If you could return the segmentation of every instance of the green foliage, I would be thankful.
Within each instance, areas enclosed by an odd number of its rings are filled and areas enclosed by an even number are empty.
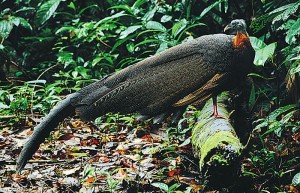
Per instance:
[[[35,18],[35,25],[39,27],[40,26],[46,22],[55,12],[59,5],[61,1],[62,0],[48,0],[48,1],[44,3],[38,8]]]
[[[250,40],[252,45],[255,50],[255,54],[254,63],[256,66],[263,66],[266,62],[267,60],[272,58],[274,57],[274,53],[276,48],[276,42],[272,43],[268,45],[267,45],[261,40],[255,37],[251,37]]]
[[[2,20],[1,22],[0,20],[0,35],[2,39],[6,39],[9,35],[13,27],[12,23],[11,22],[6,20]]]
[[[299,96],[294,96],[294,102],[287,97],[289,90],[289,84],[299,87],[296,77],[291,83],[287,82],[287,76],[299,77],[299,23],[299,1],[291,1],[287,2],[277,1],[268,3],[262,4],[263,15],[258,14],[256,19],[252,22],[251,27],[255,34],[263,34],[258,38],[251,37],[251,42],[256,52],[254,63],[258,66],[262,65],[266,68],[251,74],[255,80],[251,88],[251,93],[249,101],[249,106],[255,112],[261,111],[263,113],[256,117],[254,124],[255,128],[253,132],[256,138],[260,140],[261,144],[252,144],[251,151],[247,157],[244,174],[246,176],[251,176],[258,184],[262,184],[261,176],[266,176],[273,185],[269,186],[261,187],[260,191],[267,191],[274,192],[283,191],[284,188],[282,184],[290,184],[292,181],[291,177],[295,176],[296,172],[289,173],[291,168],[299,161],[300,157],[293,152],[289,153],[289,150],[295,148],[294,143],[294,139],[290,136],[298,136],[300,126],[299,117]]]
[[[275,14],[278,15],[274,18],[272,23],[274,23],[280,21],[285,21],[298,10],[299,5],[300,7],[300,2],[294,2],[296,3],[287,4],[280,7],[270,12],[269,15]]]
[[[296,109],[296,105],[292,104],[294,105],[289,105],[281,107],[277,109],[271,113],[265,118],[256,120],[257,121],[254,122],[259,123],[255,128],[255,130],[260,129],[264,127],[268,127],[268,129],[264,134],[264,135],[272,132],[275,132],[276,135],[280,137],[282,133],[285,128],[294,128],[293,131],[295,132],[299,129],[295,129],[300,126],[298,123],[294,123],[291,121],[293,118],[294,114],[298,111],[300,110]]]
[[[161,182],[153,182],[151,185],[155,187],[159,188],[165,192],[167,193],[171,193],[175,191],[175,190],[181,185],[176,183],[172,185],[170,187],[166,184]]]
[[[300,173],[297,173],[293,178],[292,183],[291,184],[296,186],[299,185],[300,185]]]
[[[276,9],[269,14],[273,14],[274,13],[279,14],[273,19],[272,23],[275,25],[281,25],[280,27],[276,28],[276,31],[284,31],[286,36],[285,35],[285,40],[288,45],[283,49],[282,50],[286,57],[285,61],[284,62],[289,71],[290,74],[295,74],[300,72],[299,61],[300,63],[299,53],[300,55],[299,38],[297,42],[297,37],[299,37],[300,33],[300,21],[299,14],[298,12],[298,17],[294,17],[294,16],[300,5],[300,1],[295,3],[289,4],[282,6],[277,9]]]

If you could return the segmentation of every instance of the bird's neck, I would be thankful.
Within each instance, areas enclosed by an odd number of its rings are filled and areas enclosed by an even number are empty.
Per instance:
[[[236,36],[234,38],[234,47],[237,48],[242,48],[250,44],[250,40],[248,35],[247,33],[237,32]]]

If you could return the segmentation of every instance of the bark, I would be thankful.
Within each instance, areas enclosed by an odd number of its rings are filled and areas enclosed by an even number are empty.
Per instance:
[[[225,104],[228,99],[228,92],[224,92],[218,96],[218,112],[221,117],[215,118],[213,115],[213,105],[212,100],[207,101],[201,112],[196,125],[193,129],[192,136],[192,141],[193,149],[195,157],[199,158],[199,165],[201,173],[212,183],[216,183],[221,186],[225,184],[232,183],[232,178],[234,178],[238,172],[240,164],[239,163],[241,153],[243,146],[237,136],[233,127],[230,123],[229,117],[230,113],[227,108]]]

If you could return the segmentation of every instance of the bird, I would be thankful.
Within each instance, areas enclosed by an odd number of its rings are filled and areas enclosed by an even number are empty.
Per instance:
[[[160,53],[156,54],[125,68],[83,88],[77,92],[69,95],[63,100],[58,103],[42,120],[34,129],[33,133],[23,147],[18,158],[16,169],[18,174],[21,171],[40,145],[50,133],[54,129],[67,117],[77,114],[82,121],[90,121],[104,114],[111,112],[126,114],[135,112],[139,114],[138,119],[147,119],[153,117],[153,122],[160,122],[170,115],[172,120],[178,120],[188,105],[198,105],[202,104],[209,99],[213,97],[214,111],[214,117],[218,116],[216,101],[217,95],[224,91],[236,88],[242,80],[244,80],[253,67],[254,51],[251,45],[248,34],[246,30],[247,26],[243,19],[234,19],[224,29],[225,33],[205,35],[170,48]]]

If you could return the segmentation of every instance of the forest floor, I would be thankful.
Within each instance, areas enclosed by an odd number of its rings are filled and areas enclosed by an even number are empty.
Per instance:
[[[20,127],[20,131],[12,131],[10,126],[3,127],[1,132],[0,145],[1,149],[0,166],[0,192],[118,192],[237,192],[256,192],[265,188],[270,190],[273,183],[278,184],[272,173],[267,171],[268,166],[255,165],[253,160],[257,159],[255,163],[260,162],[277,166],[269,159],[267,152],[264,158],[257,148],[253,144],[251,150],[247,150],[240,164],[242,169],[236,181],[231,186],[220,190],[207,186],[207,182],[199,172],[198,160],[194,158],[191,145],[189,140],[194,118],[187,113],[186,118],[174,127],[163,124],[153,124],[149,122],[139,122],[132,116],[110,116],[102,118],[99,124],[85,123],[77,119],[66,119],[46,140],[20,174],[15,174],[15,161],[21,150],[22,146],[32,133],[33,122],[40,122],[39,118],[27,118]],[[297,187],[291,186],[284,182],[277,189],[284,189],[288,192],[298,193]],[[285,176],[288,175],[290,180],[295,170],[286,170]],[[259,143],[259,137],[252,138],[252,144]],[[294,164],[295,169],[299,169],[299,165]],[[273,141],[265,142],[272,145]]]

